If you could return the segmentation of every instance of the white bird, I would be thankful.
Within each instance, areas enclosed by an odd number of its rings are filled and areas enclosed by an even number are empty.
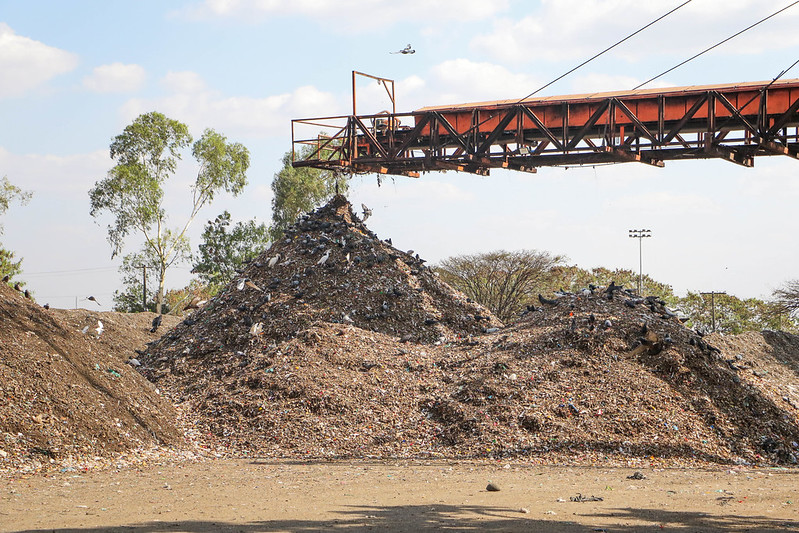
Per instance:
[[[270,268],[274,267],[280,258],[280,254],[277,254],[277,255],[269,259],[268,263],[268,267]]]
[[[409,54],[414,54],[416,50],[412,49],[411,43],[410,45],[409,43],[406,47],[396,52],[391,52],[391,54],[404,54],[402,55]]]
[[[372,214],[372,210],[368,208],[365,204],[362,203],[363,215],[363,221],[365,222]]]
[[[102,333],[104,331],[104,327],[102,321],[98,320],[97,324],[98,324],[95,330],[97,337],[99,337]]]
[[[327,250],[325,254],[318,260],[317,265],[324,265],[327,261],[329,258],[330,254],[330,250]]]

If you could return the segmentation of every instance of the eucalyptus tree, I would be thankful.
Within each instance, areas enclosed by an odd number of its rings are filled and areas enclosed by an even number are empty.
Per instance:
[[[242,144],[228,142],[225,136],[207,128],[200,139],[194,143],[186,125],[155,111],[138,116],[120,135],[115,137],[110,146],[110,156],[116,163],[105,179],[98,181],[89,192],[91,204],[90,214],[96,218],[106,211],[114,217],[114,222],[108,226],[108,240],[112,247],[112,258],[121,252],[128,237],[132,234],[140,234],[144,240],[144,246],[156,260],[155,268],[158,275],[156,312],[160,313],[163,305],[165,276],[169,267],[188,258],[187,230],[202,207],[212,202],[217,193],[225,191],[235,196],[241,193],[247,182],[246,172],[249,166],[249,152]],[[164,183],[175,174],[183,153],[190,145],[192,155],[199,165],[196,178],[190,188],[191,208],[182,227],[172,228],[167,227],[167,214],[164,204]]]
[[[284,231],[302,214],[320,206],[332,197],[337,191],[342,194],[346,194],[348,187],[348,181],[340,178],[334,172],[307,167],[293,168],[292,163],[292,152],[286,152],[282,159],[283,166],[274,176],[271,186],[274,195],[272,201],[273,212],[271,233],[274,240],[279,240],[282,236]],[[307,148],[304,153],[308,152]]]
[[[14,185],[5,176],[0,179],[0,215],[4,215],[13,202],[17,201],[24,205],[30,200],[32,193],[28,191],[25,191]],[[11,250],[7,250],[0,245],[0,276],[4,277],[8,275],[9,281],[22,272],[21,259],[14,261],[14,254]],[[3,234],[3,226],[0,222],[0,234]],[[17,280],[20,285],[24,285],[24,283]]]

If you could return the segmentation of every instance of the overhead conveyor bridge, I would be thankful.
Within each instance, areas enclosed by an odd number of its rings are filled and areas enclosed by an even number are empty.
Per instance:
[[[293,166],[359,173],[374,173],[418,177],[421,172],[451,170],[487,175],[493,167],[533,172],[540,167],[636,162],[662,167],[667,160],[720,158],[750,168],[756,156],[781,155],[799,159],[799,79],[728,84],[546,97],[427,107],[408,113],[385,112],[373,115],[356,115],[292,120]]]

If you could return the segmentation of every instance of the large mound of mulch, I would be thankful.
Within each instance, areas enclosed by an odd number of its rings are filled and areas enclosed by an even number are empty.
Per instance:
[[[301,219],[282,240],[258,258],[218,296],[151,345],[142,371],[180,407],[183,426],[217,449],[286,457],[505,457],[537,459],[585,458],[592,461],[620,461],[648,458],[706,462],[796,463],[799,435],[796,410],[760,388],[741,359],[684,327],[678,318],[654,298],[638,298],[628,290],[598,289],[563,295],[550,303],[534,302],[517,324],[505,328],[492,314],[441,282],[415,253],[398,251],[368,230],[342,196]]]
[[[143,349],[150,338],[149,325],[143,325],[138,335],[132,325],[120,326],[124,321],[119,313],[97,313],[44,309],[5,284],[0,284],[0,469],[9,469],[27,465],[35,469],[38,465],[69,458],[108,456],[141,447],[182,443],[182,436],[174,425],[175,411],[147,380],[126,363],[134,349]],[[120,335],[109,335],[109,328]],[[139,320],[151,321],[153,315]],[[127,337],[119,332],[127,328]],[[100,321],[104,327],[98,331]]]

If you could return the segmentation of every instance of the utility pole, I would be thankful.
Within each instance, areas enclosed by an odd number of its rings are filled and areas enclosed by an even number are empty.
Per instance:
[[[711,295],[711,311],[712,329],[714,333],[716,331],[715,308],[715,295],[724,295],[727,293],[725,292],[710,291],[712,292],[700,292],[701,295]]]
[[[637,238],[639,241],[639,266],[638,289],[638,295],[641,296],[642,292],[642,242],[643,238],[647,238],[651,237],[651,230],[647,229],[635,230],[637,229],[628,230],[628,237],[633,238]]]

